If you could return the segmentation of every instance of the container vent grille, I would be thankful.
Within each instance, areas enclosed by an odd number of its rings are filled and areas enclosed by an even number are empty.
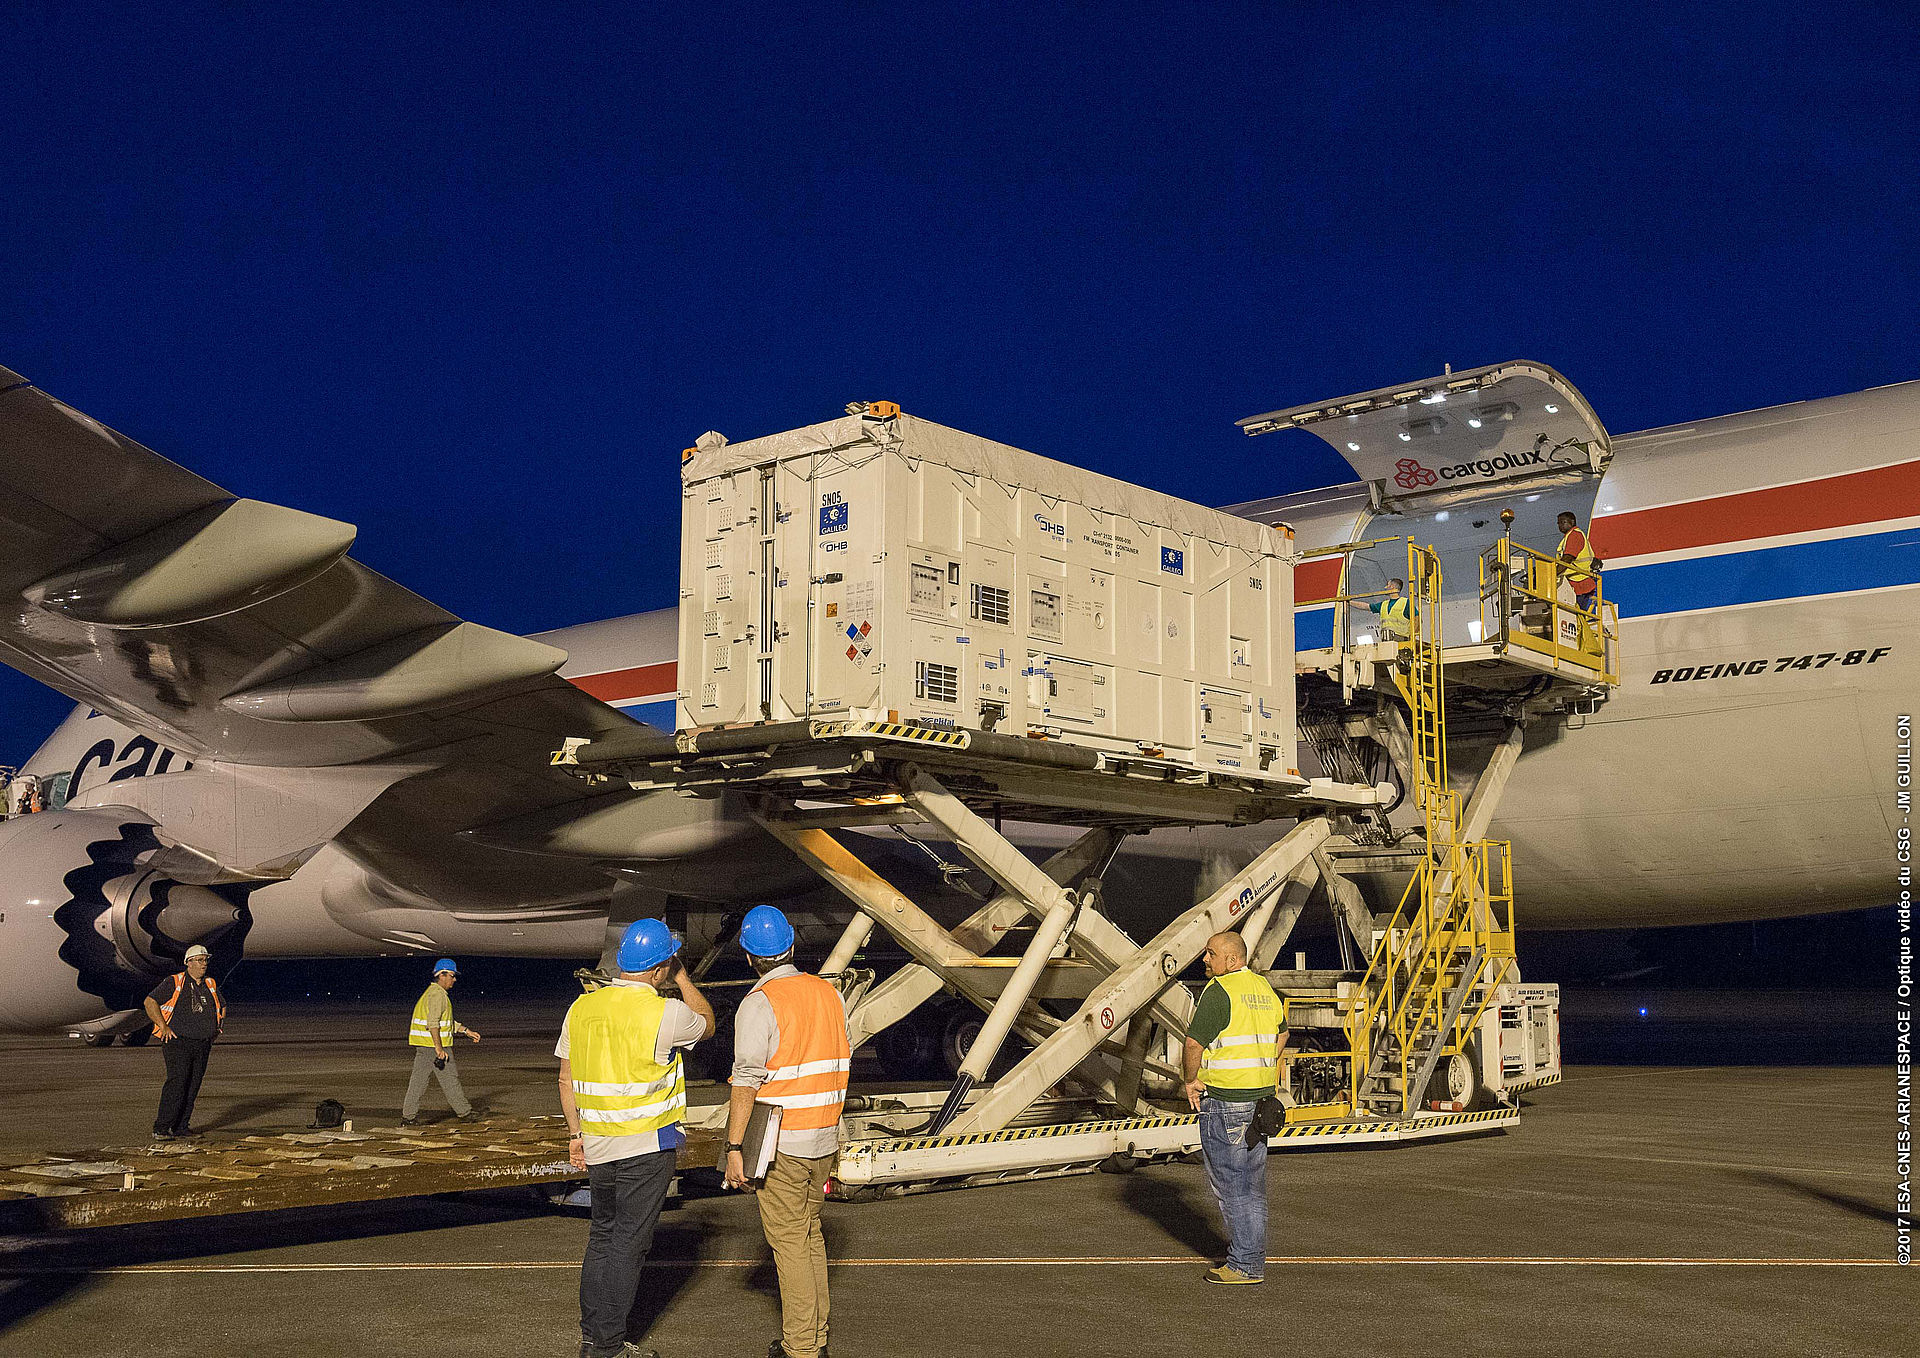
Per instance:
[[[957,703],[959,688],[958,667],[931,662],[917,662],[916,685],[916,696],[925,700],[946,703]]]
[[[997,627],[1011,627],[1013,623],[1013,591],[993,585],[974,585],[973,590],[973,616],[980,621],[993,623]]]

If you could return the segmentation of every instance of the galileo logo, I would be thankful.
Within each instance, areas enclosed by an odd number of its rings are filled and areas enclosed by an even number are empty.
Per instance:
[[[1184,575],[1184,554],[1182,549],[1162,547],[1160,557],[1160,567],[1163,572],[1179,575]]]
[[[1066,535],[1066,531],[1063,525],[1052,522],[1043,515],[1037,513],[1032,516],[1042,532],[1064,541]]]

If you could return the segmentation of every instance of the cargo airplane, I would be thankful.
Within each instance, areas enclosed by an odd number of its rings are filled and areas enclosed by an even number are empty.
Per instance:
[[[674,722],[677,626],[671,609],[520,638],[462,621],[353,560],[350,524],[233,496],[0,369],[0,593],[14,601],[0,621],[0,658],[80,704],[24,766],[20,786],[47,809],[0,822],[0,1029],[142,1038],[136,998],[199,940],[223,969],[251,958],[466,954],[593,958],[614,923],[659,911],[711,938],[730,909],[818,891],[816,880],[729,803],[669,796],[592,792],[547,763],[561,739]],[[1879,905],[1893,898],[1894,721],[1920,690],[1920,381],[1610,438],[1572,386],[1540,364],[1503,364],[1243,421],[1250,432],[1304,428],[1349,457],[1358,481],[1233,507],[1239,514],[1293,525],[1301,550],[1406,533],[1442,551],[1449,633],[1467,626],[1477,557],[1511,507],[1516,540],[1553,552],[1562,509],[1590,527],[1608,597],[1619,604],[1621,685],[1610,699],[1525,749],[1492,832],[1514,843],[1524,927],[1591,928],[1762,918]],[[1309,650],[1366,623],[1344,597],[1381,588],[1394,558],[1366,551],[1302,562],[1295,571],[1297,646]],[[1162,831],[1132,840],[1114,871],[1188,894],[1272,838],[1254,831]],[[624,827],[616,854],[592,828],[608,816]]]

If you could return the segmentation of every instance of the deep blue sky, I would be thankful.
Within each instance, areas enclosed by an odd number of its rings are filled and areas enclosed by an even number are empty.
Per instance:
[[[522,632],[672,603],[678,450],[708,427],[742,438],[831,416],[850,398],[893,398],[915,413],[1211,503],[1348,478],[1308,436],[1246,440],[1235,417],[1467,365],[1525,356],[1559,366],[1616,432],[1917,377],[1920,42],[1905,6],[1646,6],[1442,6],[1411,14],[1364,6],[702,5],[667,21],[554,4],[276,7],[13,4],[0,74],[0,363],[234,491],[357,522],[360,558],[468,618]],[[0,759],[22,759],[66,704],[37,685],[0,671]]]

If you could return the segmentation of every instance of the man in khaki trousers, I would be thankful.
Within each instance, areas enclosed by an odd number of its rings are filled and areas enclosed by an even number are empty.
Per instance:
[[[779,1105],[784,1111],[775,1159],[757,1193],[763,1229],[774,1256],[781,1298],[782,1336],[768,1347],[769,1358],[816,1358],[827,1354],[829,1315],[827,1257],[821,1219],[825,1187],[837,1154],[839,1120],[848,1085],[850,1050],[845,1011],[838,991],[822,978],[800,972],[792,963],[794,930],[777,908],[763,904],[748,913],[741,927],[741,942],[761,979],[736,1012],[726,1178],[730,1187],[749,1188],[742,1143],[755,1101]]]

